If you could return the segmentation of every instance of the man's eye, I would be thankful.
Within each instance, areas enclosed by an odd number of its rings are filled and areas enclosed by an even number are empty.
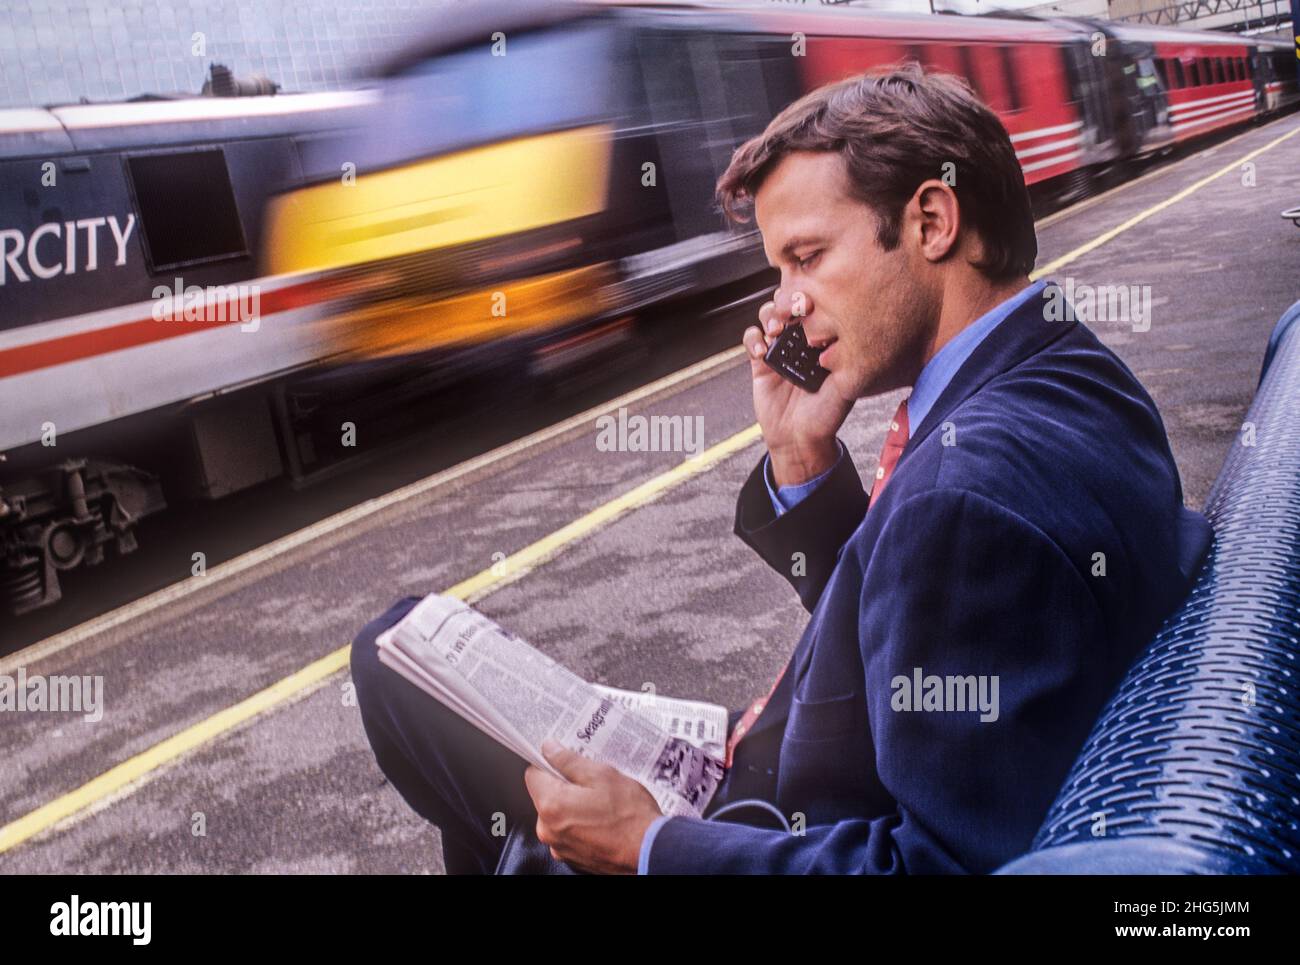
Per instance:
[[[798,260],[797,264],[802,269],[809,267],[820,255],[822,252],[818,251]]]

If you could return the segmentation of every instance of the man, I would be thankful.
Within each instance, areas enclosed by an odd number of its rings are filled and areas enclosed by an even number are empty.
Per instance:
[[[812,618],[773,689],[733,722],[731,766],[707,816],[729,803],[759,799],[779,811],[788,827],[775,827],[755,807],[735,811],[727,821],[663,817],[639,784],[562,749],[550,756],[566,782],[498,752],[455,750],[489,743],[443,711],[431,729],[427,701],[372,660],[373,636],[396,617],[391,611],[361,634],[352,657],[366,728],[381,764],[413,807],[442,826],[450,865],[488,871],[501,847],[485,833],[490,807],[531,828],[553,855],[582,870],[650,873],[989,872],[1025,850],[1105,701],[1139,650],[1185,593],[1211,538],[1205,518],[1184,508],[1179,477],[1156,407],[1130,371],[1081,324],[1048,309],[1058,295],[1026,278],[1038,253],[1028,195],[1007,132],[960,80],[909,67],[827,85],[791,105],[735,154],[717,192],[730,217],[752,200],[768,260],[781,271],[781,285],[747,333],[755,408],[768,450],[739,494],[735,531],[792,584]],[[869,495],[836,435],[857,399],[909,387],[912,391],[891,420]],[[816,394],[794,387],[761,360],[771,339],[797,319],[830,375]],[[522,775],[528,797],[508,789]]]

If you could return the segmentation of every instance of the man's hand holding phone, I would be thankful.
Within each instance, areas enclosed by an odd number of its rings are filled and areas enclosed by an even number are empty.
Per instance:
[[[812,311],[811,301],[804,292],[785,293],[777,288],[772,299],[759,308],[759,325],[745,330],[743,341],[750,358],[755,410],[771,459],[774,480],[778,486],[794,485],[808,481],[833,467],[839,456],[836,434],[854,405],[854,400],[846,400],[824,383],[815,393],[798,387],[767,364],[765,357],[772,343],[789,324],[797,324]],[[800,309],[798,319],[792,314],[795,306]]]

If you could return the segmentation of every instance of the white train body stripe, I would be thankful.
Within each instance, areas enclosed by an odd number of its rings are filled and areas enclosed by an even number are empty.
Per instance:
[[[0,379],[0,391],[5,399],[5,418],[0,421],[0,451],[39,441],[44,423],[52,422],[61,434],[257,382],[320,361],[324,304],[316,303],[262,316],[255,331],[246,331],[236,322],[18,373]],[[188,323],[179,320],[157,324],[182,326]]]
[[[36,344],[54,339],[98,330],[151,317],[154,303],[151,299],[138,302],[18,327],[0,332],[0,350]],[[255,287],[265,293],[319,278],[319,272],[300,272],[242,280],[229,283],[234,286]],[[174,280],[161,275],[156,281],[158,285],[169,286]]]
[[[1180,133],[1205,124],[1224,121],[1237,115],[1253,113],[1255,109],[1253,103],[1217,113],[1191,121],[1183,122],[1175,121],[1174,126],[1175,133]]]
[[[1193,101],[1171,104],[1170,109],[1175,112],[1236,99],[1254,96],[1254,90],[1251,89],[1214,97],[1201,99]]]
[[[1051,142],[1016,152],[1016,156],[1021,159],[1039,155],[1057,152],[1081,144],[1083,140],[1082,136],[1074,137]]]
[[[1067,153],[1022,165],[1022,170],[1027,173],[1036,170],[1045,168],[1076,159],[1084,154],[1082,150],[1077,149]]]
[[[1013,144],[1022,141],[1074,131],[1083,127],[1082,120],[1071,123],[1038,129],[1011,135],[1010,139]]]

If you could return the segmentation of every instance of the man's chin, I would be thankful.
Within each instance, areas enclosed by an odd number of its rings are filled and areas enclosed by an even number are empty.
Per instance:
[[[829,370],[829,374],[823,382],[822,391],[828,390],[847,402],[853,402],[864,395],[859,389],[860,378],[853,373],[841,367]]]

